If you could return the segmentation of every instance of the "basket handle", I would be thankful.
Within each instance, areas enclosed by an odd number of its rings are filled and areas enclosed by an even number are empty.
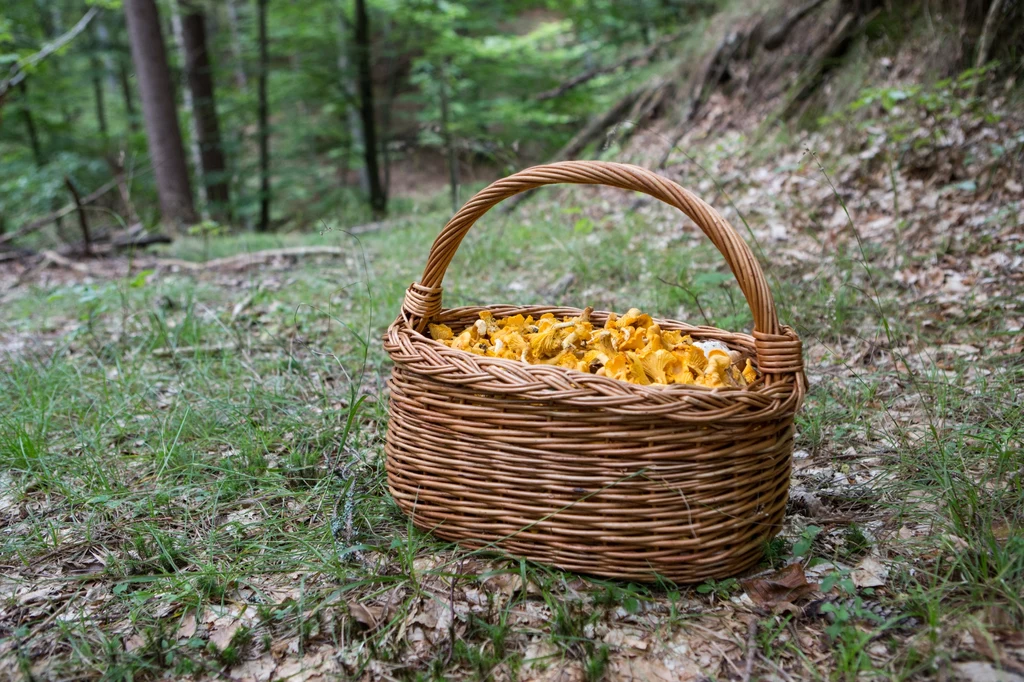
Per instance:
[[[679,209],[694,221],[722,254],[739,284],[753,315],[756,350],[761,371],[773,374],[798,371],[802,366],[798,339],[791,329],[780,327],[773,298],[761,268],[747,244],[729,224],[709,205],[675,182],[635,165],[597,161],[565,161],[529,168],[494,182],[471,198],[449,221],[433,243],[424,272],[419,282],[411,285],[405,295],[401,312],[408,325],[420,332],[442,309],[442,280],[462,240],[478,219],[502,200],[536,187],[559,183],[604,185],[645,193]]]

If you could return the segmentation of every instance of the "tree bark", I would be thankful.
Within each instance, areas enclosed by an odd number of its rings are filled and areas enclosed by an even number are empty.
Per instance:
[[[987,13],[979,41],[978,51],[974,67],[977,69],[981,69],[987,61],[993,40],[997,31],[996,26],[1003,2],[1003,0],[992,0],[992,3]]]
[[[386,212],[387,198],[383,191],[379,173],[377,141],[371,64],[369,20],[365,0],[355,0],[354,44],[356,52],[356,64],[358,76],[358,85],[364,147],[364,158],[368,177],[370,205],[375,217],[382,217]]]
[[[87,255],[92,255],[92,241],[85,210],[83,206],[80,194],[69,176],[64,177],[65,184],[72,195],[78,214],[80,228],[82,232],[84,253]]]
[[[91,41],[89,46],[90,54],[89,58],[94,99],[98,126],[104,142],[108,141],[108,129],[105,103],[103,78],[105,74],[109,74],[109,70],[102,65],[97,53],[103,47],[100,37]]]
[[[269,133],[267,90],[267,84],[269,65],[266,18],[267,8],[267,0],[257,0],[258,18],[259,67],[258,82],[258,109],[260,184],[260,218],[258,226],[258,231],[270,231],[270,202]]]
[[[362,149],[364,145],[359,112],[359,102],[350,68],[350,49],[351,31],[346,21],[345,11],[342,7],[340,11],[339,52],[337,63],[342,92],[344,96],[345,119],[346,129],[348,134],[345,143],[343,159],[343,178],[347,173],[350,167],[350,162],[357,152],[353,150]],[[369,179],[365,164],[360,164],[358,170],[360,191],[369,194]],[[343,5],[348,0],[343,0]]]
[[[185,70],[192,98],[194,121],[199,144],[203,177],[207,198],[213,205],[213,213],[224,217],[229,211],[229,194],[226,167],[216,108],[215,92],[206,34],[206,18],[201,8],[189,2],[182,2],[183,15],[181,19],[185,60]]]
[[[192,93],[187,77],[187,70],[184,64],[185,60],[184,33],[178,0],[169,0],[168,4],[171,14],[170,20],[172,33],[183,63],[180,73],[175,74],[180,78],[182,86],[182,100],[189,126],[188,146],[197,187],[198,207],[201,219],[205,221],[210,219],[205,179],[203,171],[197,121]]]
[[[119,76],[120,86],[124,103],[126,116],[128,122],[129,130],[133,133],[137,133],[139,130],[138,118],[136,113],[128,69],[125,62],[122,58],[119,62]]]
[[[116,76],[115,62],[112,56],[110,33],[108,28],[102,16],[96,23],[95,28],[98,44],[101,51],[101,58],[104,66],[105,76],[108,82],[107,87],[111,90],[116,90],[118,86]]]
[[[108,140],[108,130],[104,98],[103,80],[99,71],[101,67],[99,60],[94,58],[90,60],[91,71],[93,71],[92,78],[92,82],[98,127],[104,141]]]
[[[23,79],[19,84],[19,88],[22,96],[21,113],[26,130],[33,155],[33,159],[37,168],[42,168],[45,162],[38,134],[31,111],[28,95],[27,83]]]
[[[51,3],[47,9],[46,3],[40,3],[39,6],[41,24],[45,35],[51,44],[57,42],[59,36],[63,35],[63,24],[60,5],[56,3]],[[59,106],[64,126],[71,127],[72,123],[72,117],[67,98],[59,98]],[[61,60],[55,60],[52,65],[56,80],[60,81],[63,77]]]
[[[125,14],[130,38],[132,55],[142,97],[143,111],[151,160],[154,169],[163,221],[176,225],[195,222],[196,218],[175,104],[174,94],[157,7],[154,0],[124,0]]]
[[[238,9],[236,5],[236,0],[227,0],[226,6],[231,37],[231,46],[234,63],[234,74],[236,85],[240,90],[246,90],[248,86],[245,64],[241,43],[239,24]]]

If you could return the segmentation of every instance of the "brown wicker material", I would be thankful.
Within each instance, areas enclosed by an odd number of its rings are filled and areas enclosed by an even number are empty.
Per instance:
[[[800,341],[792,329],[779,324],[773,299],[761,269],[747,245],[716,211],[679,185],[635,165],[583,161],[536,166],[498,181],[478,193],[450,220],[433,244],[422,279],[408,288],[401,314],[386,332],[385,347],[395,364],[390,384],[391,415],[386,445],[388,479],[392,495],[417,526],[470,548],[493,547],[518,556],[579,572],[642,581],[664,578],[684,584],[733,575],[755,566],[766,542],[779,531],[787,502],[795,419],[805,391]],[[479,356],[448,347],[422,334],[428,322],[443,322],[457,331],[474,322],[483,309],[498,318],[515,314],[579,315],[576,308],[498,306],[441,309],[441,281],[461,241],[479,217],[501,200],[535,187],[555,183],[600,184],[646,193],[682,210],[703,230],[725,257],[750,306],[755,323],[753,336],[657,319],[663,329],[682,329],[697,339],[718,339],[753,359],[763,378],[748,388],[709,389],[697,386],[642,386],[562,368]],[[602,325],[608,313],[593,312],[591,320]]]

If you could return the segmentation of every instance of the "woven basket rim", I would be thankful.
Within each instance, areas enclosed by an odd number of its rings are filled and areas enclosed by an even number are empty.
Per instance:
[[[593,407],[633,413],[646,408],[681,421],[704,421],[721,420],[725,423],[754,422],[794,414],[803,402],[805,381],[802,370],[775,374],[775,381],[769,384],[762,375],[757,386],[744,388],[681,385],[655,386],[635,384],[552,365],[534,365],[515,360],[482,356],[449,347],[412,328],[402,315],[389,326],[385,338],[385,347],[395,364],[413,372],[422,373],[425,368],[416,366],[426,353],[444,361],[444,365],[432,365],[429,369],[432,381],[462,387],[471,392],[482,391],[579,406],[589,400],[614,402]],[[666,328],[697,331],[699,336],[717,338],[749,354],[755,364],[754,337],[713,327],[697,327],[666,318],[651,318]],[[459,306],[444,310],[435,319],[442,321],[460,315],[473,316],[483,310],[498,311],[502,314],[531,313],[579,314],[580,309],[561,306]],[[400,338],[413,347],[413,356],[402,354]],[[602,320],[608,311],[593,311],[592,318]],[[527,383],[537,385],[537,389],[529,388]]]
[[[562,371],[572,376],[577,375],[589,377],[598,385],[602,384],[619,388],[623,385],[637,388],[639,393],[649,392],[653,395],[662,395],[695,391],[702,393],[721,395],[732,393],[756,393],[765,387],[763,375],[759,377],[755,387],[708,387],[700,385],[675,384],[667,385],[652,385],[634,384],[609,377],[586,373],[575,369],[552,365],[531,364],[520,361],[479,355],[447,346],[412,328],[408,328],[400,315],[391,325],[404,327],[416,338],[441,352],[453,352],[478,364],[487,364],[533,374],[536,368],[543,368],[539,373],[544,374],[553,369]],[[721,336],[742,337],[749,342],[749,348],[741,349],[747,352],[756,368],[757,358],[753,351],[754,337],[742,332],[731,332],[714,327],[706,326],[697,327],[668,318],[657,318],[652,316],[653,321],[668,329],[678,329],[689,334],[691,330],[698,330],[696,336],[707,337]],[[552,311],[574,310],[582,314],[582,309],[559,306],[517,306],[513,304],[496,304],[492,306],[464,306],[444,309],[434,320],[442,320],[456,312],[468,313],[506,307],[526,310],[541,307],[548,308]],[[595,311],[591,314],[595,317],[607,315],[608,311]]]

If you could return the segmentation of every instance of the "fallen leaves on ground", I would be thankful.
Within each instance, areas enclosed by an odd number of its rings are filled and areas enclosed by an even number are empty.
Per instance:
[[[784,603],[795,603],[801,599],[817,591],[818,585],[807,582],[802,563],[795,562],[770,575],[741,581],[741,585],[755,605],[771,607]]]

